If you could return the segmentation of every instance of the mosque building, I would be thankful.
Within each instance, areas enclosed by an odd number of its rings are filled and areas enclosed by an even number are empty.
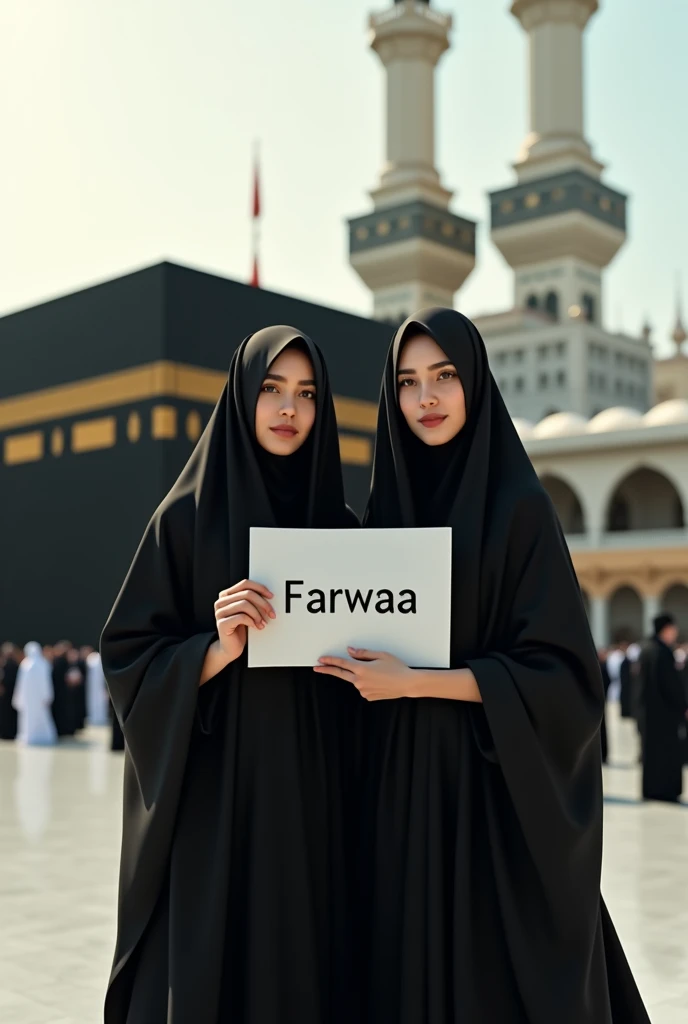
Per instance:
[[[452,19],[427,0],[387,0],[386,9],[370,16],[370,45],[386,69],[386,161],[372,196],[372,210],[350,220],[350,264],[372,292],[371,320],[166,263],[0,318],[0,536],[14,540],[4,548],[0,601],[0,632],[22,643],[36,635],[94,643],[146,522],[188,457],[222,389],[233,347],[243,336],[271,323],[295,323],[323,344],[336,396],[347,495],[359,512],[364,504],[371,465],[378,383],[392,326],[425,305],[454,305],[476,262],[476,223],[450,207],[452,195],[435,167],[435,68],[449,49]],[[530,124],[515,166],[516,182],[489,195],[492,240],[514,272],[513,308],[474,319],[486,341],[491,367],[524,444],[559,513],[599,645],[622,634],[639,639],[660,609],[673,611],[688,638],[688,359],[681,351],[687,336],[679,308],[674,335],[676,356],[654,360],[649,326],[637,337],[605,329],[603,273],[626,240],[626,195],[603,180],[603,168],[586,141],[583,102],[583,47],[586,28],[600,0],[513,0],[511,11],[528,35]],[[224,336],[230,312],[238,337]]]
[[[603,180],[603,169],[585,136],[583,92],[583,50],[586,27],[600,7],[598,0],[513,0],[511,11],[527,34],[529,59],[529,129],[515,163],[516,183],[490,195],[491,238],[514,272],[513,308],[474,319],[486,342],[492,371],[526,448],[559,513],[586,600],[596,641],[601,645],[622,634],[634,639],[646,634],[660,608],[674,612],[688,636],[688,359],[681,353],[686,334],[679,312],[673,337],[678,350],[675,358],[654,361],[649,326],[638,337],[608,331],[604,326],[603,273],[626,240],[627,196]],[[374,212],[350,221],[350,263],[373,293],[374,317],[399,323],[412,309],[433,304],[455,305],[455,295],[475,265],[475,224],[449,211],[450,194],[442,184],[434,164],[434,68],[449,46],[451,19],[426,2],[397,0],[392,8],[370,17],[371,43],[387,72],[387,159],[377,188],[372,193]]]

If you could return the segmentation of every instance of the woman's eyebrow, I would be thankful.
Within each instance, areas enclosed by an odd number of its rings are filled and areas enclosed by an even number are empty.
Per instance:
[[[453,362],[450,360],[445,360],[431,365],[426,368],[429,370],[434,370],[439,369],[446,366],[454,366]],[[411,369],[398,369],[398,375],[407,374],[415,374],[417,370]]]
[[[282,383],[287,383],[287,379],[281,375],[273,374],[266,374],[264,378],[265,381],[269,380],[276,381]],[[316,380],[302,380],[298,382],[299,386],[316,386]]]

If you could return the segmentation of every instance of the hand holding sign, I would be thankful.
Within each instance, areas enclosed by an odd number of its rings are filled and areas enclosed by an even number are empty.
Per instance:
[[[386,652],[379,652],[349,647],[348,651],[352,658],[341,658],[326,656],[319,658],[319,664],[313,668],[316,673],[331,675],[352,683],[366,700],[373,701],[412,696],[412,682],[416,673],[398,658]]]
[[[231,660],[235,660],[243,651],[247,640],[248,628],[263,629],[270,620],[275,618],[275,612],[268,600],[274,596],[265,586],[250,580],[243,580],[232,587],[222,591],[214,605],[216,622],[220,646],[224,654]]]

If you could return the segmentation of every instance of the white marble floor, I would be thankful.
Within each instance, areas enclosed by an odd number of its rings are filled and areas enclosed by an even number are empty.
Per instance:
[[[102,1019],[102,1000],[112,954],[115,917],[116,880],[119,851],[122,757],[108,753],[104,731],[92,730],[80,742],[54,749],[22,749],[0,741],[0,1021],[4,1024],[95,1024]],[[632,724],[620,721],[612,708],[610,733],[612,766],[604,771],[607,796],[603,891],[654,1024],[685,1024],[688,1019],[688,809],[638,803],[639,777]]]

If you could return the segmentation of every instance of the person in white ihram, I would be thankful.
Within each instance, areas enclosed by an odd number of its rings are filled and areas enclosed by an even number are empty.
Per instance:
[[[57,743],[57,733],[51,710],[54,694],[50,664],[43,655],[40,644],[30,641],[24,648],[25,657],[19,667],[12,703],[18,714],[18,726],[17,741],[25,745],[51,746]]]
[[[109,724],[109,700],[100,655],[97,651],[92,651],[86,658],[87,673],[86,684],[86,695],[87,717],[88,724],[94,726],[100,726]]]

